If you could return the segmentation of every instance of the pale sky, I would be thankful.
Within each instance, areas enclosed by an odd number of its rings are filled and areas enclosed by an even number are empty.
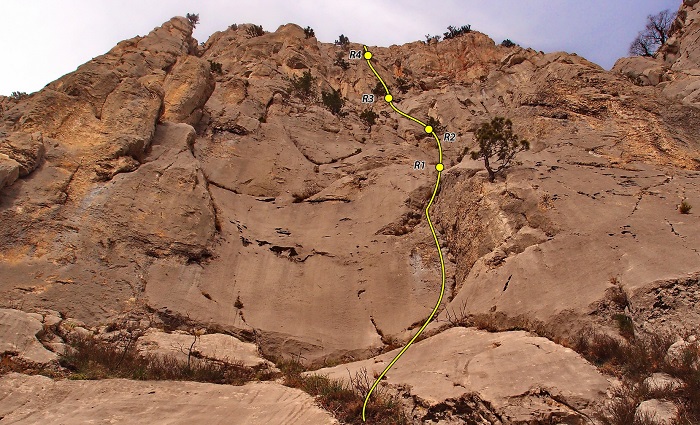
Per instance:
[[[448,25],[460,26],[471,23],[473,29],[487,34],[499,44],[506,37],[523,46],[549,52],[562,50],[578,54],[609,69],[619,57],[626,56],[629,44],[645,24],[646,16],[668,8],[675,12],[682,0],[385,0],[321,1],[299,0],[260,0],[256,1],[212,0],[189,1],[176,0],[0,0],[0,13],[4,18],[0,30],[0,39],[3,43],[0,70],[0,94],[8,95],[13,91],[34,92],[91,59],[106,52],[122,40],[147,33],[173,16],[199,12],[201,22],[193,35],[202,42],[214,31],[226,29],[232,23],[260,23],[266,31],[274,31],[279,26],[290,22],[314,28],[317,38],[324,42],[333,42],[342,32],[354,42],[384,46],[424,39],[426,34],[442,34]]]

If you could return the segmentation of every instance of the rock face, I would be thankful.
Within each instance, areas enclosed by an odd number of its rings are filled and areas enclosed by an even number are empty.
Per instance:
[[[253,383],[237,387],[187,382],[142,382],[123,380],[85,381],[53,381],[47,377],[11,374],[0,377],[0,415],[7,424],[62,424],[127,422],[134,424],[184,424],[199,423],[222,424],[238,423],[255,424],[337,424],[330,415],[314,405],[312,398],[299,390],[289,388],[273,383]]]
[[[697,0],[684,0],[671,27],[670,36],[666,44],[660,48],[655,58],[625,58],[618,60],[612,70],[627,76],[637,84],[658,86],[664,95],[681,102],[697,106],[700,101],[700,73],[697,68],[700,63],[700,49],[697,42],[700,35],[700,5]]]
[[[543,338],[529,336],[524,332],[508,332],[495,334],[464,328],[453,328],[414,345],[389,372],[382,386],[405,389],[404,398],[410,397],[417,404],[413,418],[421,423],[432,420],[461,420],[468,424],[480,418],[494,418],[496,424],[525,423],[544,423],[556,419],[565,423],[584,423],[587,416],[591,415],[596,404],[604,397],[608,382],[596,369],[574,352]],[[345,380],[366,369],[369,376],[378,376],[399,350],[395,350],[367,360],[309,372]]]

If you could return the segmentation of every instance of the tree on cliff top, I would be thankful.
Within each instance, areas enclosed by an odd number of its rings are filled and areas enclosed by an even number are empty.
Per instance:
[[[652,57],[663,44],[665,44],[669,36],[669,31],[676,16],[669,10],[665,10],[655,15],[649,15],[647,18],[647,23],[644,30],[639,33],[630,46],[629,53],[633,55]]]
[[[199,14],[194,14],[188,13],[187,12],[186,17],[189,21],[191,24],[194,29],[199,22],[200,21]]]

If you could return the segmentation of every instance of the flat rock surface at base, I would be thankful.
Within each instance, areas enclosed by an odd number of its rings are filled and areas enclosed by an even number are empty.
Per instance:
[[[501,419],[516,422],[543,419],[536,417],[546,404],[552,415],[577,417],[579,413],[585,413],[604,395],[609,381],[590,364],[570,349],[558,345],[544,338],[530,336],[525,332],[490,333],[467,328],[453,328],[413,345],[386,375],[386,382],[391,385],[408,385],[413,396],[419,398],[424,404],[433,407],[449,400],[456,400],[473,393],[488,404]],[[399,350],[395,350],[371,359],[324,369],[313,372],[336,379],[346,379],[365,369],[370,377],[379,375]]]
[[[276,424],[332,424],[337,423],[330,415],[314,405],[312,398],[299,390],[288,388],[275,383],[252,383],[241,386],[233,386],[173,381],[145,382],[122,380],[86,381],[54,381],[46,377],[10,374],[0,378],[0,416],[3,424],[42,424],[46,425],[123,423],[156,425],[163,424]]]

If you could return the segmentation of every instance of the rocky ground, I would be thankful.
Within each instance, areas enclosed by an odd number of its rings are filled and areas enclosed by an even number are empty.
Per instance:
[[[371,128],[360,119],[362,94],[371,92],[377,82],[364,62],[347,59],[347,50],[363,48],[355,42],[343,47],[321,43],[293,23],[256,37],[245,24],[215,33],[201,46],[192,37],[192,25],[184,18],[173,18],[147,35],[125,41],[25,99],[0,98],[0,306],[0,350],[16,365],[55,365],[70,339],[94,335],[109,343],[127,330],[136,336],[139,351],[188,357],[196,330],[199,356],[219,361],[236,359],[253,368],[290,357],[329,375],[343,380],[359,370],[379,371],[424,320],[437,299],[440,266],[422,209],[434,186],[435,145],[421,127],[392,113],[383,101],[370,106],[380,116]],[[457,138],[444,144],[445,173],[432,213],[447,265],[449,291],[427,338],[410,350],[387,377],[388,387],[400,391],[407,410],[418,423],[457,423],[479,417],[480,423],[588,423],[616,382],[566,346],[590,326],[617,338],[625,322],[637,333],[670,331],[684,339],[699,328],[700,225],[696,211],[680,214],[681,201],[700,208],[700,112],[698,108],[698,1],[684,0],[674,27],[674,35],[657,59],[621,59],[610,72],[573,54],[500,46],[477,31],[446,41],[371,48],[378,72],[387,80],[399,108],[416,117],[431,117]],[[313,406],[311,398],[276,383],[253,383],[234,388],[192,383],[192,404],[180,384],[124,381],[72,382],[9,374],[0,379],[1,398],[8,423],[79,420],[98,398],[123,393],[111,409],[99,410],[91,420],[119,419],[133,411],[145,393],[178,400],[178,415],[196,415],[195,410],[250,416],[248,423],[323,423],[333,419]],[[507,116],[532,146],[506,174],[490,184],[480,164],[468,158],[477,126],[495,116]],[[319,100],[321,92],[337,89],[347,101],[342,116],[332,114]],[[291,80],[311,71],[315,101],[290,91]],[[461,327],[476,317],[491,330],[522,330],[490,333]],[[157,407],[140,421],[169,421]],[[426,170],[413,170],[415,160],[426,161]],[[285,400],[270,409],[270,400]]]

